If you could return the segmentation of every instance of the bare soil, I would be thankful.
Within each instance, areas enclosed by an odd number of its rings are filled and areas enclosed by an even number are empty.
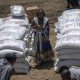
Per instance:
[[[0,0],[0,17],[3,17],[7,15],[8,13],[9,15],[9,6],[15,4],[22,4],[24,7],[25,8],[29,6],[35,6],[36,5],[40,7],[38,8],[41,8],[45,10],[46,14],[50,20],[50,29],[51,27],[50,34],[50,39],[52,47],[54,48],[55,43],[56,39],[54,31],[55,26],[54,28],[54,23],[58,21],[57,20],[58,16],[60,16],[62,12],[66,9],[66,0]],[[52,61],[50,62],[46,62],[48,63],[42,64],[42,65],[35,68],[36,69],[31,69],[29,73],[30,74],[24,75],[20,75],[14,76],[10,79],[13,80],[61,80],[60,76],[54,72],[53,66],[54,62]]]

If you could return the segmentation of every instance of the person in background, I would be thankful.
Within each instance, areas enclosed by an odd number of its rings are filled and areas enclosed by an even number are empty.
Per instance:
[[[79,0],[67,0],[67,9],[72,9],[79,8]]]
[[[3,59],[0,59],[0,80],[10,80],[10,78],[15,72],[14,68],[13,67],[14,62],[15,63],[17,58],[15,54],[16,53],[9,53],[5,54],[5,55]]]
[[[34,31],[34,48],[36,52],[36,59],[37,63],[45,62],[50,60],[53,56],[53,53],[49,52],[53,50],[52,49],[49,39],[49,34],[50,30],[49,25],[49,21],[47,17],[46,18],[45,13],[43,9],[39,9],[37,12],[37,14],[35,18],[34,16],[32,23],[32,28],[34,29],[33,33]]]
[[[78,67],[73,66],[69,68],[66,66],[62,66],[59,71],[59,72],[61,76],[62,80],[80,80],[80,68]]]

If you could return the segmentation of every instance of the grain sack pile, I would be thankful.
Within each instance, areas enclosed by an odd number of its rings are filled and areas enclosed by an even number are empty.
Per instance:
[[[55,47],[55,51],[57,58],[55,65],[55,70],[57,70],[62,66],[66,65],[67,66],[80,66],[80,10],[78,9],[70,9],[72,10],[67,10],[63,12],[63,13],[58,19],[58,21],[55,25],[56,27],[55,31],[57,35],[56,34],[57,38],[57,39]]]
[[[25,14],[24,10],[22,6],[11,6],[11,14],[10,16],[3,19],[0,19],[0,58],[1,58],[7,53],[15,53],[17,56],[17,60],[15,64],[14,65],[15,71],[18,73],[27,73],[29,69],[29,64],[27,60],[28,55],[27,51],[28,53],[29,45],[29,39],[28,41],[29,36],[28,36],[30,32],[30,28],[29,21],[27,17],[28,16],[23,16],[23,14]]]

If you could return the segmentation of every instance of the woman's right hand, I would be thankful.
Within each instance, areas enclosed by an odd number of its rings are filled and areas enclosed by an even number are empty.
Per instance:
[[[34,25],[33,28],[36,29],[37,29],[37,25]]]

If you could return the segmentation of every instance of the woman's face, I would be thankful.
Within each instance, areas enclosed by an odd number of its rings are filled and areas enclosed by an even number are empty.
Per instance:
[[[43,17],[44,19],[44,13],[42,12],[38,12],[38,18],[42,19]]]

